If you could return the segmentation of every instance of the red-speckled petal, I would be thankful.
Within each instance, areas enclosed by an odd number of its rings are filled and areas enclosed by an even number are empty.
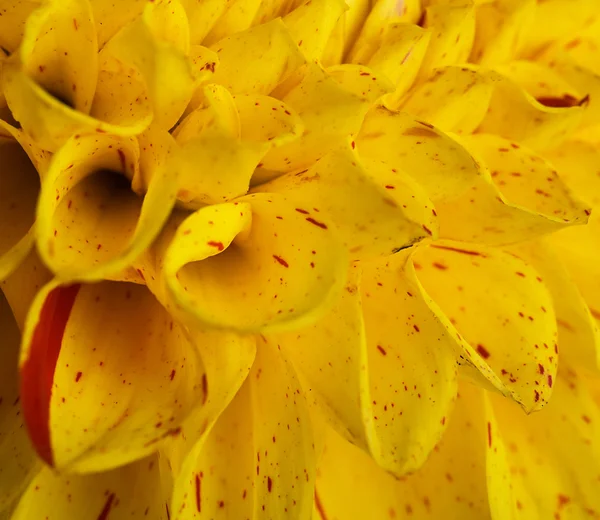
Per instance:
[[[256,358],[252,371],[241,389],[206,437],[199,442],[189,454],[175,483],[172,512],[176,520],[250,518],[265,520],[279,517],[308,520],[311,512],[315,473],[314,453],[307,405],[292,367],[283,359],[276,344],[259,338]]]
[[[280,195],[259,193],[242,197],[235,202],[203,207],[182,222],[165,255],[162,268],[166,286],[175,306],[203,324],[243,332],[288,329],[308,324],[319,318],[338,296],[345,280],[347,254],[329,219],[319,213],[319,208],[298,206],[295,200],[288,200]]]
[[[24,426],[19,394],[18,369],[18,364],[20,333],[12,311],[2,291],[0,291],[0,424],[0,457],[2,461],[0,468],[0,516],[9,508],[15,499],[24,491],[30,480],[38,470],[39,466],[35,453],[32,448]]]
[[[334,223],[352,259],[362,259],[388,255],[425,237],[437,235],[437,223],[433,206],[422,188],[408,176],[384,163],[370,159],[362,160],[354,149],[356,145],[351,141],[345,148],[327,155],[308,170],[280,177],[255,189],[269,193],[281,193],[298,203],[300,209],[306,213],[307,219],[318,219],[320,211]]]
[[[590,206],[578,198],[563,181],[553,165],[543,156],[522,145],[497,136],[486,134],[476,134],[460,140],[485,169],[484,174],[461,196],[445,200],[437,206],[440,222],[440,237],[496,245],[513,243],[534,238],[571,226],[586,224],[590,213]]]
[[[132,518],[147,518],[155,520],[170,520],[169,503],[171,478],[169,469],[159,456],[153,455],[137,462],[114,470],[91,475],[68,475],[56,473],[49,468],[43,468],[30,484],[13,515],[11,520],[29,520],[35,518],[54,520],[60,520],[68,518],[103,520],[128,520]]]
[[[600,411],[585,380],[576,372],[562,363],[552,401],[541,411],[526,417],[514,404],[492,395],[493,408],[499,428],[498,435],[506,447],[507,464],[510,468],[511,496],[508,500],[513,510],[513,519],[544,518],[596,518],[600,513],[600,497],[598,493],[599,441]],[[490,501],[498,499],[490,489]],[[507,501],[507,497],[502,495],[501,500]]]
[[[469,368],[475,367],[482,376],[504,394],[513,398],[528,412],[541,408],[549,400],[558,364],[557,332],[551,297],[537,272],[521,260],[503,251],[483,246],[447,241],[440,241],[417,249],[412,259],[416,274],[427,296],[433,300],[429,306],[453,333],[464,349],[461,361]]]
[[[54,467],[79,472],[89,472],[110,469],[141,458],[154,451],[164,437],[179,434],[179,426],[192,409],[202,402],[205,390],[200,382],[204,370],[193,341],[186,336],[186,330],[169,315],[144,285],[110,282],[87,285],[61,285],[52,281],[40,291],[31,306],[24,333],[20,364],[21,382],[21,396],[27,426],[35,448],[42,459]]]

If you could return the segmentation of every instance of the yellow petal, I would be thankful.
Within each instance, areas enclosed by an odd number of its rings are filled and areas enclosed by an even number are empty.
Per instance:
[[[205,37],[203,41],[204,45],[210,45],[230,36],[244,31],[252,27],[261,4],[263,0],[228,0],[226,8],[214,24],[211,19],[209,21],[212,25],[211,29]]]
[[[549,399],[558,364],[557,332],[551,297],[535,270],[521,260],[503,251],[483,246],[446,241],[438,241],[426,247],[418,247],[413,257],[413,262],[418,278],[426,293],[434,302],[432,309],[451,331],[457,331],[464,350],[463,362],[478,369],[480,373],[505,395],[510,396],[528,412],[542,407]]]
[[[383,36],[381,44],[370,58],[364,61],[357,58],[355,62],[367,65],[375,71],[388,77],[395,86],[395,91],[386,95],[384,99],[386,106],[392,109],[399,107],[401,100],[412,85],[416,78],[425,55],[432,34],[416,25],[393,23],[388,26]]]
[[[270,151],[263,162],[269,165],[271,171],[260,172],[254,180],[255,184],[272,178],[280,172],[289,172],[308,167],[329,152],[345,144],[349,135],[356,135],[367,111],[374,102],[393,88],[387,79],[376,76],[369,68],[353,65],[343,65],[330,68],[326,71],[316,64],[309,64],[304,77],[301,82],[281,99],[301,116],[305,129],[302,137],[286,145]]]
[[[188,217],[180,226],[166,254],[163,265],[166,286],[177,305],[201,322],[213,326],[241,331],[281,330],[310,323],[322,315],[338,294],[344,282],[346,267],[346,254],[334,231],[329,228],[329,222],[311,208],[305,210],[277,194],[255,194],[240,198],[236,202],[205,207]]]
[[[543,63],[521,60],[516,60],[496,68],[499,72],[524,89],[534,98],[543,105],[548,106],[568,106],[577,104],[584,96],[568,82],[569,76],[562,76],[556,71],[547,65]]]
[[[584,379],[562,364],[553,398],[544,410],[526,417],[518,408],[502,399],[493,399],[493,405],[500,429],[499,434],[508,448],[507,453],[511,474],[512,500],[517,513],[512,518],[596,518],[600,510],[600,498],[597,492],[598,480],[598,468],[600,461],[598,447],[600,416],[599,410]]]
[[[293,519],[310,519],[315,472],[314,454],[307,406],[292,367],[283,359],[275,346],[259,340],[256,359],[251,373],[241,389],[207,436],[197,444],[187,458],[175,484],[172,510],[177,511],[180,520],[207,518],[217,519],[242,518],[268,519],[282,517]]]
[[[64,286],[52,281],[42,289],[34,301],[27,319],[20,362],[21,388],[24,415],[30,436],[39,455],[49,465],[78,472],[92,472],[114,468],[143,457],[153,452],[164,437],[179,434],[178,426],[190,411],[202,401],[205,389],[201,383],[204,370],[194,344],[187,338],[185,329],[170,316],[144,285],[113,282]]]
[[[600,152],[596,146],[582,141],[569,141],[564,143],[559,147],[549,151],[546,156],[557,169],[560,177],[573,192],[593,208],[600,208]]]
[[[180,190],[178,198],[189,207],[197,207],[201,204],[224,202],[245,194],[248,190],[251,179],[257,167],[270,168],[271,164],[265,156],[269,150],[295,140],[301,135],[303,127],[301,119],[289,106],[274,98],[257,94],[240,94],[232,97],[226,89],[215,84],[205,88],[206,105],[193,112],[179,125],[174,134],[178,142],[184,145],[180,151]],[[199,177],[198,172],[204,173]]]
[[[39,257],[35,248],[32,248],[30,252],[11,275],[0,283],[1,289],[11,308],[19,330],[24,330],[26,318],[29,308],[38,291],[47,283],[52,279],[52,274],[43,263]]]
[[[342,15],[345,9],[345,2],[341,0],[307,0],[284,17],[283,21],[294,40],[307,60],[318,60],[322,57],[334,27]]]
[[[466,62],[472,50],[475,32],[475,9],[472,2],[466,1],[431,6],[426,9],[424,27],[432,32],[431,40],[421,71],[421,77],[428,77],[434,69]]]
[[[217,52],[220,63],[214,74],[213,81],[227,88],[233,94],[248,93],[268,94],[279,84],[305,62],[304,58],[299,49],[282,20],[276,20],[228,37],[212,45],[211,49]]]
[[[36,229],[39,251],[46,264],[61,276],[68,279],[97,280],[112,275],[128,266],[152,241],[160,230],[174,204],[177,185],[172,171],[165,167],[152,177],[148,191],[143,200],[131,191],[129,179],[137,175],[139,152],[137,141],[108,135],[87,134],[74,136],[54,156],[50,170],[44,180],[37,210],[38,224]]]
[[[120,29],[129,23],[143,12],[146,0],[121,0],[119,4],[119,8],[115,8],[114,0],[88,0],[91,6],[96,27],[98,41],[98,45],[101,49],[108,40],[114,36]]]
[[[369,258],[390,254],[425,237],[437,234],[437,223],[431,203],[419,185],[403,173],[390,169],[386,164],[369,159],[362,161],[351,143],[343,149],[326,155],[310,169],[293,174],[288,174],[263,185],[256,189],[268,193],[282,193],[299,204],[297,211],[318,219],[320,211],[333,222],[352,260]],[[354,210],[348,211],[350,205]]]
[[[564,108],[548,107],[543,105],[535,100],[519,86],[510,80],[492,71],[484,73],[492,80],[494,87],[487,113],[478,129],[479,132],[496,134],[503,138],[510,139],[536,150],[547,150],[557,145],[575,131],[581,122],[585,108],[581,106],[576,106]]]
[[[18,53],[21,67],[26,74],[49,94],[70,107],[84,113],[89,113],[95,90],[98,66],[97,55],[98,46],[92,12],[88,0],[48,0],[27,19],[24,37]],[[28,120],[20,121],[30,134],[36,128],[28,128]],[[11,98],[7,97],[10,106]]]
[[[535,242],[523,243],[510,247],[510,251],[515,254],[536,269],[551,293],[558,327],[558,343],[560,351],[561,360],[572,366],[578,366],[595,373],[600,367],[600,333],[599,324],[595,321],[577,287],[563,264],[557,257],[555,250],[546,241],[540,240]]]
[[[19,46],[23,38],[26,22],[31,13],[40,6],[42,0],[22,0],[17,1],[11,0],[2,0],[0,3],[0,8],[2,12],[2,16],[0,19],[0,46],[8,51],[9,53],[13,53]]]
[[[22,498],[11,520],[27,520],[33,518],[57,519],[62,518],[92,518],[118,520],[147,517],[159,520],[168,520],[170,487],[164,483],[169,481],[169,470],[158,456],[151,456],[133,464],[110,471],[86,476],[57,474],[48,468],[43,468],[31,483]]]
[[[379,262],[364,268],[360,288],[365,327],[369,393],[363,404],[363,412],[371,453],[380,466],[399,475],[415,471],[421,467],[442,436],[456,396],[456,360],[453,349],[454,342],[420,296],[417,285],[403,273],[406,255],[396,255],[385,263]]]
[[[200,327],[188,320],[186,327],[200,354],[206,373],[206,378],[202,379],[204,394],[201,405],[194,409],[181,425],[182,435],[168,437],[164,441],[162,451],[168,454],[170,466],[175,474],[179,474],[186,457],[193,449],[196,444],[203,442],[217,420],[230,403],[248,376],[255,358],[257,337],[253,335],[243,335],[232,332]]]
[[[499,2],[488,2],[476,7],[476,25],[475,38],[471,55],[472,61],[487,66],[493,66],[511,61],[520,51],[528,34],[534,29],[532,25],[536,9],[536,0],[503,0]]]
[[[469,150],[487,170],[485,176],[481,176],[471,188],[458,197],[445,200],[437,206],[440,220],[440,234],[444,237],[471,242],[481,242],[494,245],[507,244],[540,236],[568,226],[586,223],[590,212],[589,206],[577,198],[562,181],[553,166],[541,156],[523,146],[494,135],[477,134],[461,140]]]
[[[107,43],[102,52],[104,56],[110,56],[139,71],[145,83],[153,108],[153,123],[162,129],[169,130],[183,113],[192,96],[195,80],[193,76],[191,64],[187,56],[189,49],[189,30],[185,11],[179,2],[174,3],[163,0],[148,3],[144,10],[143,16],[126,27]]]
[[[408,112],[418,118],[436,126],[445,132],[454,132],[458,134],[471,134],[479,125],[485,116],[492,94],[492,85],[490,80],[479,72],[463,67],[452,66],[437,69],[431,77],[410,94],[402,105],[402,110]]]
[[[484,411],[479,390],[467,384],[462,384],[454,412],[448,419],[448,428],[440,443],[420,470],[411,475],[397,479],[377,466],[373,460],[360,450],[333,434],[328,436],[323,455],[318,464],[314,517],[318,519],[337,518],[345,520],[408,518],[418,520],[428,520],[432,518],[467,519],[487,520],[491,518],[486,487],[486,462],[487,436]]]
[[[0,173],[0,222],[2,222],[2,232],[0,236],[0,281],[4,280],[19,264],[25,257],[34,243],[34,234],[33,227],[35,220],[35,208],[40,187],[40,180],[37,172],[26,153],[16,140],[2,140],[0,147],[0,160],[2,164],[2,169]]]
[[[196,0],[179,0],[186,11],[189,22],[190,34],[190,40],[191,44],[197,44],[202,43],[204,39],[211,29],[227,8],[232,0],[206,0],[199,2]]]
[[[600,324],[600,282],[597,259],[600,252],[600,216],[595,211],[590,218],[588,225],[575,227],[563,230],[548,237],[548,241],[552,246],[555,253],[566,266],[569,273],[590,309],[591,314],[595,319],[597,324]]]
[[[529,56],[534,55],[551,42],[575,35],[592,22],[598,18],[598,3],[594,0],[546,0],[537,3],[532,24],[532,29],[528,31],[526,45],[522,53]]]
[[[362,63],[370,58],[382,44],[386,30],[393,23],[397,23],[416,24],[421,16],[421,6],[419,0],[410,0],[399,2],[392,0],[376,0],[375,2],[371,2],[371,6],[360,32],[359,36],[353,44],[352,49],[348,55],[348,61]]]
[[[29,481],[35,474],[38,469],[38,462],[24,428],[19,396],[18,365],[20,334],[16,321],[5,297],[0,290],[0,329],[1,333],[0,354],[1,358],[0,369],[0,423],[1,427],[0,440],[0,456],[3,462],[0,471],[0,514],[9,507],[12,503],[25,489]]]
[[[312,326],[287,333],[269,335],[270,340],[278,344],[293,363],[302,379],[307,398],[319,409],[320,414],[347,439],[354,444],[368,451],[366,432],[362,411],[363,403],[366,407],[370,406],[367,374],[364,324],[359,291],[360,271],[358,264],[354,264],[349,270],[347,282],[341,295],[331,310]]]
[[[401,168],[424,188],[429,197],[436,203],[445,198],[455,196],[463,192],[475,182],[480,174],[478,165],[466,150],[451,138],[427,123],[420,122],[407,113],[390,111],[382,107],[376,107],[367,114],[356,140],[357,146],[361,156],[375,159],[386,162],[391,168]]]

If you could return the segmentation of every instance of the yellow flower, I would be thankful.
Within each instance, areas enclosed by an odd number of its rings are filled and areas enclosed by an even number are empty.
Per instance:
[[[600,8],[595,0],[122,0],[0,0],[0,158],[0,329],[3,340],[0,385],[0,519],[235,519],[540,518],[600,518],[600,436],[598,234],[600,144]]]

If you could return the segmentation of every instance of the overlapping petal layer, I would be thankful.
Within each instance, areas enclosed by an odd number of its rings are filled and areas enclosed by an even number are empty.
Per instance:
[[[334,518],[577,519],[598,516],[598,434],[599,243],[599,8],[593,0],[205,0],[108,1],[104,0],[0,0],[0,335],[4,343],[0,403],[0,449],[8,462],[0,469],[0,518],[190,518]]]

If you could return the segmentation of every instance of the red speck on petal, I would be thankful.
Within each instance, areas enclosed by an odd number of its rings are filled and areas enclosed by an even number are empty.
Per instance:
[[[200,514],[201,510],[201,479],[200,475],[196,474],[195,479],[195,484],[196,504],[197,510]]]
[[[548,383],[548,386],[551,387],[552,387],[553,383],[553,380],[552,375],[548,375],[547,379]]]
[[[121,166],[121,170],[122,172],[126,172],[127,169],[126,164],[126,158],[123,150],[122,149],[118,149],[117,151],[118,153]]]
[[[75,30],[78,30],[78,23],[76,19],[74,17],[73,22],[73,23]]]
[[[309,214],[309,212],[303,209],[299,208],[295,208],[296,211],[303,214]]]
[[[310,217],[309,217],[305,220],[323,229],[328,229],[327,225],[316,220]]]
[[[75,382],[79,382],[79,380],[80,380],[82,376],[82,372],[77,372],[75,379]]]
[[[173,369],[170,374],[170,380],[172,381],[174,379],[176,372],[176,371],[177,370]]]
[[[267,477],[267,484],[268,492],[271,492],[272,490],[272,481],[271,477]]]
[[[29,356],[21,368],[20,394],[22,398],[22,408],[29,435],[38,454],[43,461],[52,466],[54,462],[51,445],[49,423],[50,403],[56,366],[61,348],[63,335],[77,295],[80,288],[79,284],[55,288],[48,295],[42,307],[37,325],[34,331],[31,342]]]
[[[316,489],[315,490],[314,496],[315,502],[315,507],[321,518],[321,520],[327,520],[327,517],[322,503]]]
[[[106,502],[104,506],[97,519],[98,520],[107,520],[114,500],[115,498],[115,494],[111,493],[108,497]]]
[[[545,370],[542,364],[538,364],[538,370],[541,375],[543,375],[545,371]]]
[[[435,262],[431,265],[436,268],[440,270],[445,270],[449,268],[445,265],[437,262]]]
[[[206,374],[203,374],[201,379],[202,389],[203,395],[202,404],[205,404],[207,399],[208,391],[208,385],[207,378]]]
[[[287,268],[289,267],[289,264],[282,258],[276,255],[272,255],[273,257],[278,263]]]
[[[477,351],[480,356],[485,359],[489,358],[490,356],[490,354],[484,346],[480,344],[478,344],[477,347]]]
[[[489,422],[487,423],[488,439],[488,444],[490,448],[492,445],[492,429],[491,422]]]
[[[431,236],[432,235],[432,231],[426,226],[423,224],[422,226],[423,228],[426,232],[428,234]]]
[[[387,353],[385,349],[380,345],[377,345],[377,348],[381,354],[385,356],[386,354],[387,356]]]
[[[540,398],[540,395],[538,391],[536,390],[534,390],[534,396],[535,402],[538,402]]]
[[[207,244],[208,245],[212,247],[216,247],[218,250],[218,251],[222,251],[224,250],[224,246],[222,242],[212,241],[208,241]]]

